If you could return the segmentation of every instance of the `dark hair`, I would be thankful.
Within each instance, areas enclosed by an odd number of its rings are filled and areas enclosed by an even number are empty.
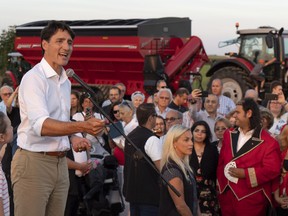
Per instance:
[[[277,80],[275,80],[271,82],[270,87],[270,92],[272,92],[274,88],[278,86],[282,86],[281,82]]]
[[[164,118],[165,117],[163,117],[159,115],[157,115],[157,118],[161,119],[163,121],[164,125],[164,134],[168,133],[167,132],[167,129],[166,122]]]
[[[212,136],[211,131],[209,126],[206,122],[201,120],[202,121],[196,121],[191,128],[192,135],[196,127],[200,125],[200,126],[204,126],[206,131],[206,136],[204,140],[204,143],[207,145],[211,143],[211,140]],[[194,138],[193,139],[194,141]]]
[[[5,132],[6,134],[7,126],[7,122],[5,120],[6,115],[1,111],[0,112],[0,133],[4,134]]]
[[[88,98],[89,100],[91,97],[91,95],[89,93],[83,92],[80,96],[79,102],[81,110],[84,111],[86,110],[83,110],[82,103],[83,105],[84,100]],[[93,111],[96,111],[94,110],[95,108],[93,104],[93,106]]]
[[[167,84],[167,82],[165,80],[161,79],[156,82],[156,87],[155,85],[156,89],[157,89],[157,88],[160,84],[161,82],[165,82],[166,86]]]
[[[242,106],[245,113],[246,114],[250,109],[252,112],[252,114],[249,120],[250,124],[250,129],[254,129],[258,126],[260,126],[261,120],[260,115],[260,111],[258,106],[256,102],[251,98],[244,98],[244,99],[238,102],[237,105],[241,105]]]
[[[110,94],[110,90],[115,89],[113,90],[118,90],[119,96],[121,95],[121,91],[119,87],[118,89],[118,87],[114,85],[115,86],[111,86],[109,90],[109,94]]]
[[[41,42],[44,40],[49,42],[51,38],[59,29],[63,31],[67,31],[70,35],[73,41],[75,37],[75,34],[72,29],[71,29],[69,25],[62,21],[57,21],[53,20],[48,23],[48,25],[43,29],[42,29],[40,37],[41,37]],[[41,43],[42,53],[44,54],[45,51],[44,50]]]
[[[80,96],[79,92],[75,90],[71,90],[71,95],[73,95],[77,98],[78,102],[77,107],[77,112],[80,112],[81,110],[81,106],[79,100],[80,102]],[[72,110],[72,107],[71,108]]]
[[[146,124],[150,116],[156,113],[155,108],[153,103],[142,103],[144,104],[140,104],[136,111],[136,114],[139,125],[142,126]]]
[[[186,88],[182,87],[178,89],[177,89],[175,93],[175,97],[176,95],[183,96],[185,94],[189,95],[189,92]]]
[[[119,101],[117,101],[111,104],[111,109],[109,114],[111,119],[114,121],[117,120],[118,121],[115,117],[113,111],[114,111],[114,107],[122,103]]]

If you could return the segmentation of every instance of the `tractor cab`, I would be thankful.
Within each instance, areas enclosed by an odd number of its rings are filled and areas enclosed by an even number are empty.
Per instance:
[[[274,42],[274,40],[270,40],[272,44],[267,45],[266,41],[269,40],[267,38],[270,31],[275,31],[275,29],[273,28],[259,27],[261,28],[250,30],[240,30],[236,33],[240,34],[240,44],[241,44],[238,55],[256,64],[261,59],[262,59],[267,62],[275,57]]]
[[[249,75],[255,66],[259,61],[267,63],[263,70],[265,81],[265,92],[269,94],[272,81],[277,80],[282,83],[284,93],[288,96],[288,75],[287,71],[288,65],[288,31],[286,31],[282,28],[278,30],[276,28],[265,26],[254,29],[250,29],[238,30],[239,25],[235,25],[237,29],[236,33],[240,36],[238,38],[231,40],[220,42],[217,46],[222,47],[238,43],[239,47],[238,53],[226,53],[231,57],[215,62],[207,73],[207,77],[211,76],[210,80],[208,84],[208,88],[211,88],[211,81],[217,78],[221,79],[223,83],[223,93],[227,92],[235,102],[236,102],[242,99],[247,89],[256,88],[259,83]],[[264,97],[264,95],[260,95],[260,97]]]

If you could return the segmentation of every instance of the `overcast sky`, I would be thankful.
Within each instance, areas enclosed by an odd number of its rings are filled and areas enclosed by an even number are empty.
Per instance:
[[[9,0],[1,3],[0,18],[0,30],[7,30],[9,26],[18,25],[33,21],[57,19],[61,20],[94,19],[117,19],[140,18],[177,17],[189,17],[192,21],[192,34],[201,38],[207,53],[221,55],[230,50],[235,51],[236,47],[218,49],[218,42],[234,38],[236,38],[235,29],[235,23],[239,21],[240,29],[249,28],[255,28],[260,26],[267,25],[279,28],[283,27],[288,30],[288,0],[276,0],[272,1],[266,0],[241,0],[237,1],[229,0],[146,0],[139,1],[135,0],[68,0],[50,0],[46,1],[32,0]]]

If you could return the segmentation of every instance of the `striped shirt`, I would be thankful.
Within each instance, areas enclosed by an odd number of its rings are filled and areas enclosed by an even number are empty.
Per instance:
[[[233,100],[228,97],[224,96],[225,95],[220,95],[219,98],[219,108],[217,110],[218,113],[224,116],[228,114],[230,112],[236,108],[236,106]]]
[[[10,214],[10,209],[9,196],[7,183],[5,175],[2,169],[2,165],[0,162],[0,196],[2,199],[3,208],[4,212],[4,216],[9,216]]]

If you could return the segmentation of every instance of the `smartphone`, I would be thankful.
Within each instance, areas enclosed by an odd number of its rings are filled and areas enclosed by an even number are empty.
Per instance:
[[[88,107],[87,109],[86,107],[85,114],[85,120],[87,120],[91,118],[92,116],[92,109]]]
[[[208,97],[208,91],[202,91],[201,93],[201,97]]]
[[[265,95],[265,100],[278,100],[278,95],[277,94],[267,93]]]

